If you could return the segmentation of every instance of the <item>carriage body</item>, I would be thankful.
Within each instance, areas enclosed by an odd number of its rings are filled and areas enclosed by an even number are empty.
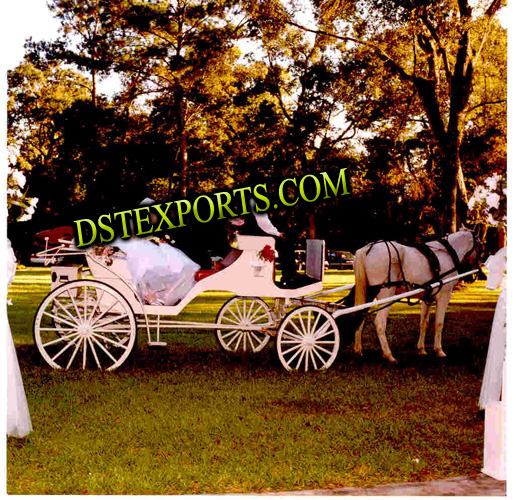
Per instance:
[[[293,369],[292,363],[316,369],[329,367],[336,355],[339,345],[339,332],[331,315],[320,307],[306,308],[306,316],[296,316],[293,321],[288,320],[288,310],[295,308],[303,297],[321,292],[323,288],[325,247],[323,240],[307,240],[306,273],[311,282],[298,288],[280,288],[275,281],[275,260],[263,256],[275,253],[275,240],[271,237],[247,236],[239,235],[237,239],[238,257],[225,268],[203,276],[176,305],[170,306],[145,304],[139,297],[125,256],[116,252],[108,257],[91,249],[80,251],[70,242],[62,242],[60,248],[40,252],[41,256],[52,258],[69,254],[84,254],[89,273],[79,265],[52,267],[52,290],[40,306],[35,317],[34,336],[38,349],[46,361],[55,368],[85,368],[91,366],[109,370],[117,368],[131,355],[135,348],[138,328],[146,330],[148,344],[152,346],[166,345],[161,336],[166,329],[214,329],[219,343],[227,351],[245,351],[258,352],[266,346],[271,338],[276,337],[279,356],[286,369]],[[175,319],[193,299],[210,290],[235,294],[220,310],[214,323],[180,321]],[[328,337],[333,336],[333,341],[325,338],[323,350],[316,358],[308,353],[313,329]],[[296,336],[303,336],[303,355],[294,360]],[[303,333],[290,332],[291,337],[287,338],[281,333],[281,327],[293,330],[296,323],[303,326]],[[270,299],[271,306],[262,299]]]

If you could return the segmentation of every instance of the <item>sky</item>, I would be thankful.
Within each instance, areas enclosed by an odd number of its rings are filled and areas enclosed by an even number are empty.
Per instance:
[[[36,40],[50,39],[55,38],[59,29],[59,22],[53,18],[47,6],[46,0],[5,0],[3,4],[4,40],[2,54],[2,65],[7,69],[12,69],[16,67],[23,57],[25,40],[30,37]]]

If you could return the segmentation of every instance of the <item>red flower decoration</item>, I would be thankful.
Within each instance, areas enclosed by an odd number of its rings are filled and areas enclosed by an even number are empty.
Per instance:
[[[272,262],[274,262],[276,257],[275,252],[271,246],[269,245],[265,245],[265,246],[258,254],[259,259],[263,261]]]

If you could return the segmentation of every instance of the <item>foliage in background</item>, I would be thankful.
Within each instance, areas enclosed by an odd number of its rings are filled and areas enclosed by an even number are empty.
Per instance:
[[[133,206],[146,196],[164,200],[225,187],[327,169],[346,168],[351,181],[351,197],[306,205],[273,216],[282,225],[296,227],[296,234],[326,237],[328,245],[352,250],[370,240],[385,237],[417,238],[439,236],[453,227],[456,211],[463,222],[467,217],[467,200],[478,184],[491,175],[506,171],[506,33],[495,16],[503,1],[457,2],[410,1],[284,2],[277,0],[182,0],[178,1],[100,0],[53,0],[49,6],[63,27],[56,41],[28,42],[26,58],[9,75],[9,144],[16,157],[16,166],[28,174],[31,195],[41,199],[33,227],[43,229],[70,221],[82,214]],[[122,88],[113,96],[101,95],[98,82],[111,75],[120,79]]]

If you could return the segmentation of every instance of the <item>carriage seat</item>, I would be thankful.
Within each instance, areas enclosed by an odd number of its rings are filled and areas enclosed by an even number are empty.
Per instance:
[[[196,282],[197,282],[219,272],[229,266],[238,259],[242,252],[243,251],[232,248],[230,252],[222,259],[214,264],[215,267],[212,269],[201,269],[196,272],[194,277]]]

